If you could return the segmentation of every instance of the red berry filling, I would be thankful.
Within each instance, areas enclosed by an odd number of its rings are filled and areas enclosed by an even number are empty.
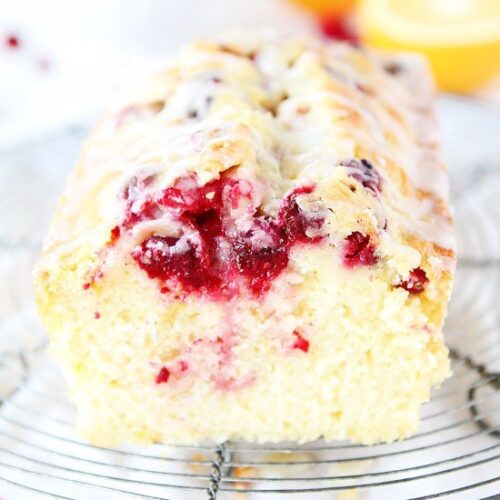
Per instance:
[[[157,375],[155,380],[156,384],[167,383],[169,379],[170,375],[170,371],[165,367],[162,367],[159,371]]]
[[[224,283],[217,273],[210,270],[210,256],[203,254],[199,255],[196,245],[190,242],[186,243],[185,248],[180,240],[172,237],[152,236],[144,241],[139,248],[135,249],[132,255],[142,269],[146,271],[149,277],[164,280],[174,279],[180,284],[185,292],[190,293],[200,290],[215,290],[224,288]]]
[[[372,164],[368,160],[364,159],[359,160],[357,159],[352,159],[341,163],[342,166],[347,167],[349,171],[348,174],[356,180],[375,195],[382,191],[382,180],[380,175]]]
[[[309,345],[310,345],[309,341],[302,336],[297,330],[294,330],[293,335],[296,337],[294,342],[292,346],[294,349],[298,349],[306,353],[309,351]]]
[[[269,290],[272,282],[288,265],[290,251],[296,244],[310,244],[320,242],[323,238],[324,217],[312,212],[304,212],[297,203],[297,197],[311,193],[314,187],[309,186],[296,189],[284,199],[276,217],[260,215],[257,206],[252,204],[253,188],[247,181],[226,176],[202,186],[197,185],[195,176],[182,178],[154,198],[150,196],[143,196],[144,211],[138,209],[136,202],[131,202],[130,194],[124,197],[127,201],[127,214],[124,224],[127,228],[140,221],[158,217],[163,212],[167,212],[181,224],[182,232],[179,236],[151,236],[135,249],[132,256],[149,277],[159,279],[165,284],[162,289],[173,287],[187,293],[199,292],[208,294],[214,299],[221,299],[237,295],[243,285],[256,297]],[[233,215],[233,211],[241,211],[242,206],[246,215],[238,220]]]
[[[397,286],[405,289],[411,294],[419,294],[424,291],[426,285],[429,281],[426,274],[424,270],[418,267],[410,271],[409,275],[408,280],[402,282]]]
[[[345,239],[343,251],[344,251],[344,264],[349,267],[354,267],[362,265],[373,265],[378,261],[378,257],[375,255],[376,247],[371,242],[369,235],[364,235],[357,231],[348,235]]]

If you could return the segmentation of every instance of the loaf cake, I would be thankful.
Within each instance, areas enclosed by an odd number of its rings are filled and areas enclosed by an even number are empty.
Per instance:
[[[346,439],[365,444],[403,439],[418,428],[420,405],[430,398],[430,390],[449,375],[449,359],[442,332],[454,269],[453,233],[447,195],[447,170],[440,159],[433,105],[433,86],[425,62],[415,56],[378,53],[340,43],[326,43],[307,37],[280,38],[235,36],[189,44],[159,73],[114,102],[90,136],[55,213],[35,273],[36,301],[51,341],[51,351],[61,365],[77,410],[77,428],[89,441],[102,445],[130,442],[193,443],[232,440],[266,442]]]

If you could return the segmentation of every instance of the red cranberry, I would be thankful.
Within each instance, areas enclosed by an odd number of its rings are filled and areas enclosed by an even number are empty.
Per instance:
[[[358,37],[348,17],[336,15],[328,15],[320,18],[320,27],[321,31],[326,37],[351,43],[356,46],[359,42]]]
[[[12,34],[5,36],[5,46],[10,49],[18,49],[20,46],[20,40],[18,36],[13,34]]]
[[[344,245],[344,263],[349,267],[355,267],[361,265],[372,265],[374,264],[379,260],[375,254],[376,248],[370,241],[370,236],[356,231],[346,237]]]
[[[269,228],[267,234],[270,240],[269,246],[259,247],[252,244],[250,235],[244,238],[243,237],[232,242],[232,249],[238,273],[246,279],[250,288],[254,295],[259,295],[269,289],[273,280],[287,267],[289,259],[288,252],[285,241],[280,235],[279,229],[273,224],[269,224]]]
[[[100,312],[96,311],[95,310],[94,317],[96,319],[100,319],[101,315]]]
[[[294,349],[298,349],[302,351],[307,353],[309,350],[309,345],[310,345],[309,341],[302,336],[297,330],[294,330],[293,334],[296,338],[292,346]]]
[[[283,236],[292,243],[314,243],[319,241],[324,237],[320,234],[324,224],[324,218],[314,213],[306,213],[301,210],[296,200],[297,196],[312,193],[314,187],[310,186],[304,186],[293,191],[284,201],[278,215],[278,222],[281,226],[284,232]]]
[[[114,245],[120,236],[120,233],[121,231],[119,226],[114,226],[110,232],[110,236],[108,241],[108,245],[110,246]]]
[[[403,288],[411,294],[419,294],[424,291],[426,285],[429,281],[426,274],[424,270],[418,267],[410,271],[409,275],[408,280],[402,282],[397,286]]]
[[[379,174],[373,165],[368,160],[364,159],[359,160],[357,159],[350,159],[352,160],[345,161],[340,164],[343,166],[348,167],[349,170],[348,175],[355,179],[367,189],[375,195],[382,191],[382,180]]]
[[[159,371],[157,375],[155,380],[156,384],[167,383],[169,379],[170,375],[170,371],[165,367],[162,367]]]

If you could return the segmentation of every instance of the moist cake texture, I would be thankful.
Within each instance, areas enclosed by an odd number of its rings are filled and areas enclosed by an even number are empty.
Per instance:
[[[425,63],[416,56],[376,54],[344,44],[326,43],[307,38],[239,38],[191,43],[159,74],[113,105],[91,134],[54,215],[35,274],[35,292],[40,313],[50,335],[52,353],[62,366],[78,414],[77,427],[88,440],[103,445],[131,442],[193,443],[237,439],[259,442],[347,439],[367,444],[404,438],[417,429],[421,404],[430,398],[430,389],[449,375],[449,360],[442,332],[454,269],[453,239],[447,196],[447,170],[441,162],[432,104],[433,88]]]

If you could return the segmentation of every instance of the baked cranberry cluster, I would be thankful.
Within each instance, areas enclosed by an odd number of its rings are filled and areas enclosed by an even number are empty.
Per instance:
[[[399,286],[400,287],[406,290],[411,294],[415,295],[423,292],[429,280],[424,270],[418,267],[410,271],[409,276],[407,280],[401,282]]]
[[[121,193],[126,209],[122,224],[112,229],[108,245],[114,245],[123,230],[128,230],[141,221],[160,219],[166,215],[180,228],[174,235],[152,234],[133,250],[132,257],[148,276],[161,282],[161,292],[184,296],[191,293],[201,293],[222,300],[239,295],[244,288],[255,297],[265,294],[288,265],[291,251],[295,246],[317,244],[325,238],[325,215],[301,208],[297,199],[314,191],[311,185],[296,188],[283,199],[276,217],[263,214],[255,202],[254,186],[247,181],[227,174],[202,186],[198,184],[196,174],[179,178],[172,186],[158,192],[153,189],[154,176],[134,177]],[[342,248],[344,265],[348,267],[369,266],[378,263],[377,248],[369,235],[356,231],[346,237]],[[367,161],[351,160],[347,166],[353,171],[349,174],[375,194],[381,190],[381,178]],[[407,280],[398,285],[413,294],[422,293],[428,280],[424,270],[417,268],[412,270]]]
[[[382,178],[374,166],[366,159],[351,159],[341,163],[341,165],[349,168],[349,176],[356,180],[366,189],[376,196],[382,189]]]
[[[348,267],[354,267],[364,265],[366,266],[374,264],[379,260],[375,253],[376,247],[371,241],[370,236],[362,234],[361,232],[355,231],[345,238],[343,252],[344,264]]]
[[[225,175],[200,187],[196,181],[196,177],[192,175],[178,179],[175,184],[159,193],[145,196],[143,192],[151,182],[150,178],[133,180],[122,193],[127,206],[123,227],[128,228],[141,221],[159,218],[166,212],[178,222],[182,228],[180,234],[175,236],[153,235],[144,240],[133,252],[132,256],[149,277],[162,281],[162,292],[172,291],[177,294],[204,293],[215,299],[225,299],[239,294],[242,288],[248,289],[253,296],[259,296],[268,291],[272,283],[288,265],[291,249],[297,245],[319,243],[324,237],[323,228],[325,221],[323,216],[313,211],[304,211],[297,202],[299,197],[313,192],[313,186],[304,186],[296,189],[284,198],[275,217],[262,214],[252,201],[254,195],[252,186],[248,181]],[[234,214],[243,205],[246,214],[239,215],[240,224]]]

